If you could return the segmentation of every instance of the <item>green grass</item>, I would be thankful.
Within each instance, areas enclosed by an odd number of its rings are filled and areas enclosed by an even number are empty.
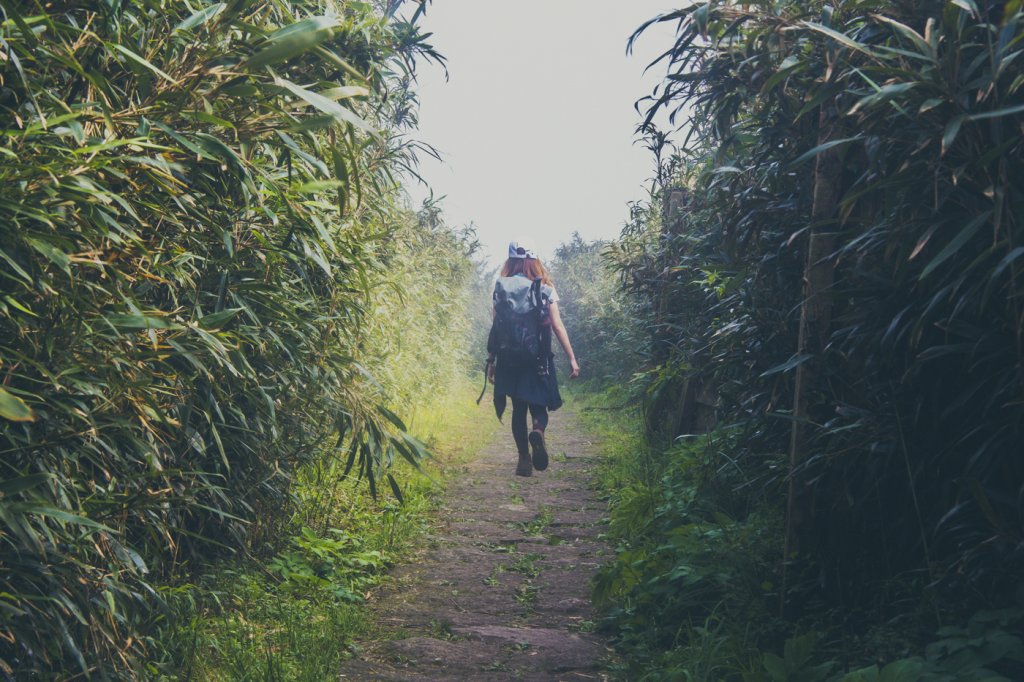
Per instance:
[[[541,506],[536,514],[530,521],[519,524],[527,536],[539,536],[544,534],[544,532],[554,519],[553,513],[550,507],[546,506]]]
[[[649,480],[651,476],[645,457],[639,455],[645,451],[641,422],[635,398],[630,395],[628,386],[611,386],[601,391],[585,384],[570,388],[567,392],[575,408],[580,415],[586,430],[600,444],[601,462],[598,472],[598,487],[607,494],[622,488],[625,482],[635,480]]]
[[[777,545],[782,519],[763,505],[737,505],[744,492],[708,482],[707,462],[736,448],[735,436],[726,428],[658,450],[646,445],[640,431],[641,420],[619,389],[573,396],[588,429],[600,444],[599,485],[610,503],[608,536],[618,555],[600,571],[594,592],[604,619],[588,626],[614,631],[621,659],[611,669],[618,679],[643,681],[684,680],[851,682],[869,680],[1023,680],[1024,640],[1020,635],[1024,612],[1019,606],[950,617],[940,631],[929,630],[930,615],[912,604],[898,626],[884,621],[856,626],[867,611],[852,607],[810,610],[797,624],[777,616]],[[912,584],[899,588],[910,594]]]
[[[387,578],[386,567],[414,553],[428,530],[445,481],[457,473],[491,435],[498,423],[488,413],[475,407],[470,382],[460,382],[442,399],[417,411],[412,427],[415,435],[428,444],[435,458],[426,463],[422,474],[403,463],[395,467],[402,486],[404,504],[381,493],[374,500],[363,486],[334,481],[337,471],[306,471],[298,482],[300,505],[288,536],[268,542],[269,556],[219,567],[194,585],[168,592],[178,626],[163,633],[181,658],[164,666],[182,678],[203,681],[226,680],[322,680],[334,678],[342,661],[353,654],[355,638],[377,636],[363,600]]]
[[[623,660],[613,668],[622,679],[664,680],[673,679],[722,679],[721,660],[729,662],[730,673],[750,662],[741,654],[747,643],[716,629],[715,603],[707,604],[713,615],[703,623],[686,616],[673,619],[674,634],[651,623],[651,618],[667,619],[656,606],[688,588],[682,573],[676,582],[658,581],[660,574],[675,566],[702,572],[690,593],[698,610],[704,606],[703,598],[717,599],[705,585],[715,586],[719,580],[731,581],[732,565],[716,566],[717,562],[732,557],[722,546],[728,543],[717,535],[683,534],[684,529],[701,527],[685,514],[685,503],[696,490],[686,471],[690,468],[688,453],[671,449],[660,453],[643,438],[641,417],[626,387],[611,387],[599,392],[582,391],[574,397],[587,431],[595,436],[601,451],[597,485],[609,503],[608,540],[615,546],[618,557],[603,567],[594,596],[604,611],[602,625],[616,631]],[[671,518],[676,530],[666,533],[662,525]],[[644,590],[649,579],[652,591]]]
[[[336,676],[339,663],[348,653],[352,636],[367,627],[367,620],[361,605],[339,600],[322,590],[314,590],[305,595],[284,589],[272,580],[254,572],[235,575],[223,574],[217,577],[219,583],[208,595],[219,598],[219,605],[195,614],[190,632],[192,645],[186,656],[186,663],[179,672],[181,679],[210,680],[324,680]]]

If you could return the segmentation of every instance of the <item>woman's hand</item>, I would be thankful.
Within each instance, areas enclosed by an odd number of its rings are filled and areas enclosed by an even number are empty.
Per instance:
[[[579,377],[580,373],[580,368],[575,358],[570,360],[570,373],[569,378],[575,378]]]

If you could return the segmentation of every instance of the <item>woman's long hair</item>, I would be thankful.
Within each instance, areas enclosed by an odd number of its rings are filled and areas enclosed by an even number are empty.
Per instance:
[[[505,262],[501,270],[501,276],[506,277],[515,276],[521,274],[532,280],[540,278],[545,285],[553,286],[553,282],[550,275],[539,259],[531,258],[509,258]]]

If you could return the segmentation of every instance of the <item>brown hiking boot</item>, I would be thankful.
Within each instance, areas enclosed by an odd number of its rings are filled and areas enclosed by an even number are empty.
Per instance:
[[[535,429],[529,434],[528,438],[532,451],[532,465],[536,470],[541,471],[546,469],[548,465],[548,455],[545,444],[543,431],[539,429]]]
[[[528,454],[519,454],[518,462],[515,473],[518,476],[528,477],[532,475],[533,466],[532,464],[530,455]]]

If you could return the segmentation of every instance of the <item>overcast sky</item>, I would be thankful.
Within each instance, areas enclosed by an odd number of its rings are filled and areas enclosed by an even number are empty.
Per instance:
[[[576,230],[586,239],[617,237],[628,215],[628,201],[644,199],[647,181],[653,174],[652,156],[640,145],[634,144],[638,116],[633,102],[651,91],[665,69],[655,67],[643,78],[644,67],[671,44],[672,30],[662,24],[642,36],[632,56],[626,57],[626,40],[643,21],[672,9],[675,3],[658,0],[601,1],[587,0],[434,0],[421,24],[436,48],[448,58],[449,81],[439,67],[422,64],[419,75],[420,139],[437,147],[445,163],[424,157],[421,172],[442,202],[446,221],[453,226],[475,223],[485,254],[494,266],[503,261],[510,238],[530,243],[545,259]],[[417,207],[427,192],[410,184],[410,193]]]

